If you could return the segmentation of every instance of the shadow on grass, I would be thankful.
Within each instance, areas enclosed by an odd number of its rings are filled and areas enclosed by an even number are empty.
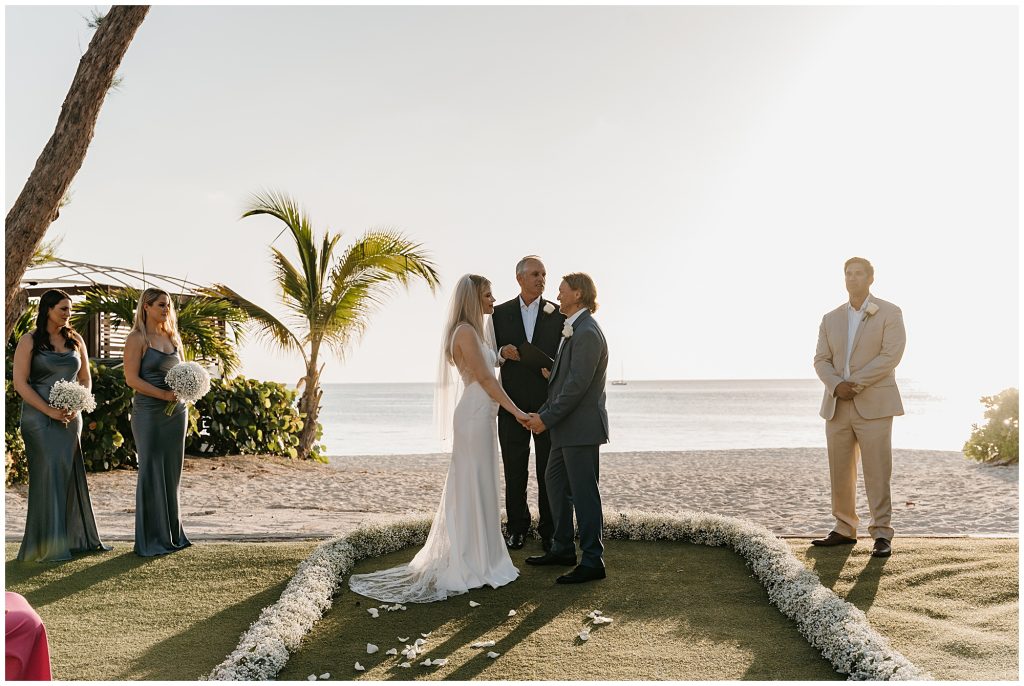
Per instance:
[[[87,565],[60,578],[59,583],[49,583],[33,590],[27,590],[22,594],[30,604],[37,609],[87,590],[99,583],[127,573],[146,563],[145,559],[135,556],[130,549],[126,552],[104,551],[76,554],[73,560],[54,563],[20,562],[16,560],[8,561],[5,566],[6,582],[7,586],[17,586],[47,572],[59,575],[70,566],[102,556],[109,557],[101,562]]]
[[[120,680],[175,680],[203,678],[230,653],[235,649],[240,636],[258,617],[263,608],[276,602],[287,585],[287,580],[223,609],[214,615],[192,624],[187,630],[154,644],[142,654],[133,659],[129,668],[113,678]],[[182,673],[186,670],[194,670],[194,674]]]
[[[812,546],[806,551],[806,556],[813,564],[812,569],[819,577],[823,586],[834,591],[844,571],[854,578],[854,584],[843,598],[865,612],[874,604],[887,558],[875,558],[868,555],[859,572],[853,569],[861,564],[862,554],[854,555],[855,546],[820,547]]]
[[[351,593],[346,586],[279,675],[278,679],[304,679],[308,674],[330,672],[332,679],[402,680],[419,679],[491,680],[754,679],[830,680],[842,678],[799,633],[794,623],[769,604],[767,593],[737,554],[730,550],[683,543],[608,541],[606,551],[608,579],[579,585],[557,585],[554,580],[569,568],[527,566],[523,559],[533,550],[511,551],[521,578],[500,589],[483,588],[437,603],[408,606],[408,612],[381,612],[379,619],[370,619],[365,609],[379,603]],[[396,637],[419,638],[419,632],[430,633],[424,652],[407,669],[398,666],[405,658],[384,655],[390,647],[402,648]],[[363,573],[408,561],[415,552],[414,548],[359,564],[354,573]],[[596,608],[614,619],[612,624],[591,628],[591,639],[584,644],[576,635],[590,624],[587,614]],[[444,667],[421,667],[419,663],[428,658],[449,658]],[[471,642],[494,639],[494,648],[471,649]],[[367,655],[366,643],[379,644],[379,652]],[[495,661],[485,657],[489,649],[501,654]],[[367,668],[363,674],[352,669],[357,661]],[[508,609],[518,610],[515,617],[507,617]],[[469,600],[482,604],[471,610]]]

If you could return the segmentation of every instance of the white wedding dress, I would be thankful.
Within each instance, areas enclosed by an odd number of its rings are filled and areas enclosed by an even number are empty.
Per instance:
[[[496,428],[497,404],[477,382],[471,380],[469,372],[459,369],[465,389],[455,408],[453,427],[453,446],[449,468],[439,504],[425,545],[408,564],[372,573],[352,575],[349,580],[350,589],[358,594],[390,603],[424,603],[438,601],[486,585],[497,588],[517,579],[519,571],[512,563],[501,532],[499,514],[499,461]],[[481,343],[485,360],[492,369],[496,360],[496,353]]]

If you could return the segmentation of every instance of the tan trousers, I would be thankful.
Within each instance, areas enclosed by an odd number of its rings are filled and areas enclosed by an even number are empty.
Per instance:
[[[890,488],[892,465],[891,437],[892,431],[892,417],[867,420],[859,415],[852,401],[838,399],[833,419],[825,421],[831,485],[832,513],[836,520],[834,530],[843,536],[856,537],[859,520],[856,510],[856,491],[858,459],[861,463],[871,519],[868,530],[872,538],[893,539],[894,530],[890,527],[892,510]]]

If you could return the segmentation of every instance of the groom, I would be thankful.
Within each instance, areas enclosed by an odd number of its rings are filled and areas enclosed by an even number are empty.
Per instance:
[[[535,432],[550,431],[551,448],[546,475],[547,488],[555,527],[551,550],[543,555],[527,557],[526,562],[533,565],[576,565],[573,519],[574,509],[578,524],[582,559],[574,570],[557,578],[557,583],[581,583],[606,577],[601,536],[603,523],[601,498],[599,488],[599,446],[608,441],[608,420],[605,404],[605,390],[608,349],[602,330],[591,314],[597,310],[596,285],[586,273],[573,273],[564,276],[559,288],[560,310],[566,317],[562,338],[549,380],[547,402],[523,425]]]

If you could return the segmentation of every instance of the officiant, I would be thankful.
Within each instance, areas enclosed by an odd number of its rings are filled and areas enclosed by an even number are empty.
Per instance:
[[[516,264],[516,277],[521,293],[513,299],[495,307],[492,317],[502,385],[506,392],[519,408],[527,412],[536,412],[547,399],[547,380],[541,369],[550,370],[550,363],[556,354],[565,317],[559,312],[557,304],[542,298],[546,277],[545,265],[537,255],[527,255]],[[533,434],[506,411],[500,408],[498,416],[498,435],[505,476],[505,501],[508,520],[508,548],[517,549],[523,548],[531,522],[531,515],[527,497],[531,436],[533,441],[538,491],[539,533],[545,553],[549,550],[554,527],[544,477],[550,450],[549,433]]]

